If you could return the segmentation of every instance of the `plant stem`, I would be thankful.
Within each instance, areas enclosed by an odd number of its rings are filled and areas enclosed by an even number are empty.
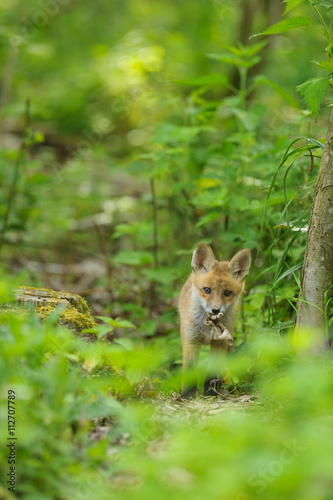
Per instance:
[[[4,215],[1,229],[0,244],[0,257],[2,252],[3,246],[5,242],[5,237],[8,227],[9,218],[17,191],[17,184],[19,179],[20,169],[21,165],[23,164],[26,151],[27,148],[26,139],[30,133],[30,99],[26,100],[25,118],[26,122],[21,145],[19,150],[17,159],[15,164],[12,182],[9,191],[8,198]]]
[[[158,233],[157,210],[156,199],[155,186],[155,182],[153,177],[150,177],[150,189],[152,198],[153,232],[153,238],[154,242],[153,247],[154,267],[157,268],[159,263],[158,256]],[[152,279],[150,286],[150,310],[153,310],[155,300],[155,296],[156,282]]]
[[[320,20],[322,24],[324,32],[323,33],[327,39],[329,43],[330,41],[329,31],[326,25],[325,21],[320,12],[318,8],[311,2],[311,4],[313,8]]]
[[[114,298],[111,282],[112,282],[113,272],[112,267],[109,260],[109,251],[106,242],[105,237],[98,224],[93,219],[93,224],[97,237],[99,244],[99,246],[104,258],[105,265],[107,277],[107,287],[106,287],[109,297],[111,303],[113,302]]]
[[[150,177],[150,188],[152,199],[153,221],[153,237],[154,243],[153,247],[154,263],[155,267],[158,267],[159,262],[158,259],[158,231],[157,212],[156,199],[155,186],[155,182],[153,177]]]
[[[137,300],[137,305],[139,309],[142,309],[143,307],[143,287],[142,280],[141,269],[139,265],[137,268],[136,266],[137,282],[138,287]]]
[[[246,97],[247,91],[246,93],[247,77],[247,69],[242,67],[239,68],[240,76],[240,94],[242,102],[242,107],[245,111],[246,107]]]

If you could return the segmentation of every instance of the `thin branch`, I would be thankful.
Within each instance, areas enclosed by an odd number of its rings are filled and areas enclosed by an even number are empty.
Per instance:
[[[154,263],[155,267],[158,267],[159,262],[158,257],[158,232],[157,211],[155,187],[154,177],[150,177],[150,188],[152,199],[153,222],[153,237],[154,243],[153,247]]]
[[[20,173],[20,169],[24,161],[27,148],[27,138],[30,133],[30,125],[31,121],[30,114],[30,99],[26,99],[25,119],[26,121],[21,144],[16,162],[14,168],[13,178],[9,191],[8,198],[3,219],[2,223],[0,239],[0,255],[1,255],[3,247],[5,240],[5,236],[8,229],[9,218],[13,207],[15,197],[17,193],[17,185],[19,178]]]

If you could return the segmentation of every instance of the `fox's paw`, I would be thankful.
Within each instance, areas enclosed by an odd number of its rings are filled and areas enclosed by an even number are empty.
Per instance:
[[[181,398],[184,399],[188,399],[197,397],[196,396],[196,392],[197,388],[196,386],[192,386],[190,387],[184,388],[181,394]]]

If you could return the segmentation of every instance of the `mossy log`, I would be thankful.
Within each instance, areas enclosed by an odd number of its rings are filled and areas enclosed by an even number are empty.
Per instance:
[[[91,315],[90,310],[86,302],[81,296],[66,292],[59,292],[49,289],[29,287],[21,287],[17,290],[16,297],[18,305],[28,306],[29,305],[34,307],[38,316],[43,319],[50,315],[60,305],[63,309],[59,316],[59,324],[64,325],[68,327],[77,333],[81,334],[82,330],[95,327],[95,321]]]

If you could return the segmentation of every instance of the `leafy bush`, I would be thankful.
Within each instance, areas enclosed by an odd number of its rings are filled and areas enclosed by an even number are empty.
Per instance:
[[[328,84],[332,74],[331,7],[329,2],[286,1],[286,16],[281,22],[278,3],[260,2],[150,2],[146,0],[83,5],[73,2],[18,1],[0,7],[5,20],[0,32],[3,50],[0,55],[2,139],[1,147],[0,240],[3,279],[0,283],[0,302],[5,305],[0,315],[0,497],[33,500],[160,498],[265,499],[332,500],[332,361],[327,334],[332,326],[328,295],[326,339],[318,332],[289,333],[293,325],[312,197],[327,127]],[[190,272],[190,256],[199,239],[211,243],[218,258],[227,259],[243,246],[252,249],[253,262],[236,328],[236,353],[227,357],[228,380],[219,398],[198,397],[192,402],[183,402],[177,397],[181,381],[181,349],[175,303],[186,275]],[[99,321],[96,342],[85,342],[57,324],[57,312],[41,323],[33,313],[7,312],[7,303],[13,304],[16,286],[30,284],[61,288],[85,295]],[[16,412],[16,492],[8,492],[9,455],[8,400]],[[254,33],[278,35],[273,43],[247,39]],[[203,348],[198,375],[203,380],[208,354]],[[318,74],[309,63],[309,58],[317,60]],[[321,61],[324,47],[329,59]],[[301,110],[301,97],[309,110]],[[292,8],[300,15],[289,15]]]
[[[333,400],[332,361],[319,336],[303,332],[297,337],[288,338],[263,332],[252,339],[242,354],[230,358],[228,362],[231,378],[238,380],[252,376],[254,383],[254,395],[224,399],[200,398],[192,403],[181,403],[171,397],[180,385],[177,373],[167,382],[157,379],[169,354],[169,346],[148,347],[136,342],[111,344],[102,340],[87,344],[65,329],[54,326],[55,317],[41,324],[33,313],[23,320],[15,314],[9,315],[8,324],[1,326],[1,412],[1,434],[4,440],[0,450],[2,494],[6,499],[9,448],[5,446],[8,430],[7,411],[8,391],[15,391],[16,429],[16,496],[23,499],[144,498],[151,496],[182,498],[202,497],[234,499],[261,498],[331,498],[332,479],[331,475],[333,432],[331,409]]]

